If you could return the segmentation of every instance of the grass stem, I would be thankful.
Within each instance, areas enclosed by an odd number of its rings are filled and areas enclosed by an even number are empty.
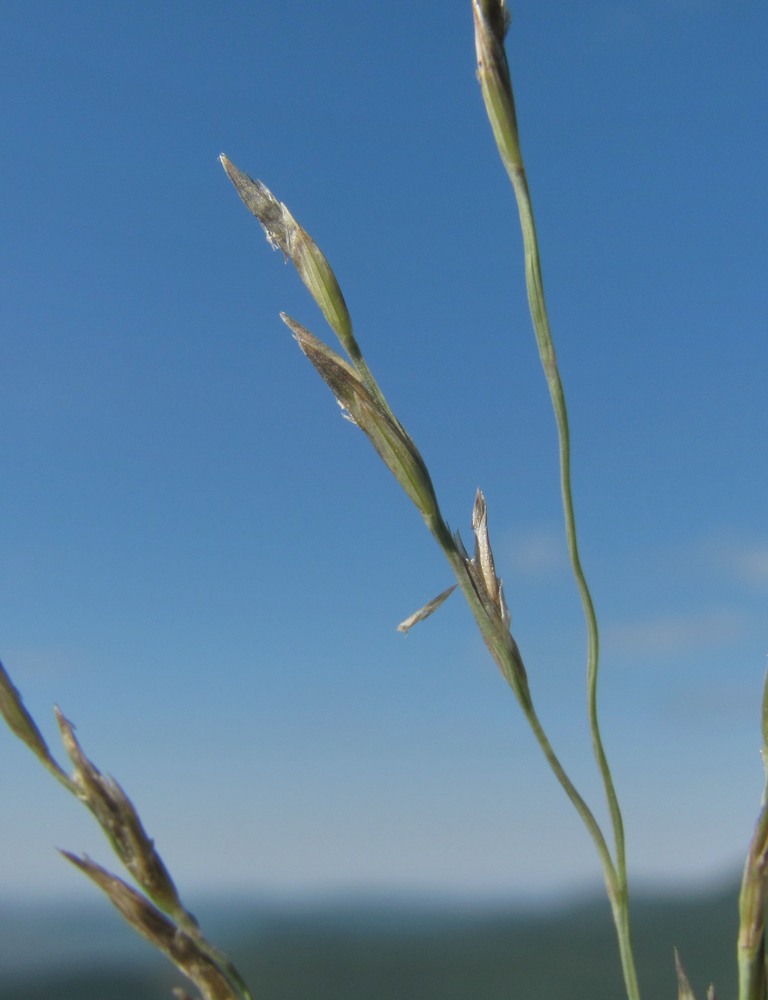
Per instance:
[[[524,247],[526,284],[530,311],[541,361],[545,374],[557,425],[562,503],[570,562],[583,608],[588,636],[587,671],[587,705],[593,752],[603,784],[613,830],[615,860],[597,845],[605,875],[618,939],[627,993],[631,1000],[638,1000],[639,991],[630,935],[625,838],[622,816],[600,729],[597,706],[597,690],[599,666],[599,633],[594,605],[579,554],[572,486],[570,434],[566,403],[547,312],[539,250],[531,198],[520,145],[513,89],[504,44],[510,21],[504,0],[473,0],[478,76],[484,101],[501,159],[511,181],[516,199]],[[559,780],[574,803],[596,842],[595,834],[561,776]]]

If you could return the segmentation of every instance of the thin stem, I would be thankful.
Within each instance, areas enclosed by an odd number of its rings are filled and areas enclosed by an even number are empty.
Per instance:
[[[612,907],[619,905],[626,894],[602,831],[591,810],[569,777],[553,748],[544,730],[533,703],[528,686],[525,668],[518,648],[508,630],[498,618],[489,616],[478,596],[467,571],[465,562],[458,550],[445,523],[441,520],[430,526],[435,537],[447,556],[466,599],[487,644],[503,675],[515,692],[525,716],[550,768],[577,811],[594,843],[602,864],[607,888]]]
[[[572,488],[570,435],[565,397],[556,358],[545,301],[538,244],[530,195],[523,165],[519,162],[506,164],[515,193],[524,243],[526,282],[530,309],[539,351],[551,398],[558,432],[561,488],[567,543],[571,565],[585,615],[588,637],[587,672],[587,705],[593,752],[603,784],[614,834],[616,886],[611,902],[628,996],[633,1000],[637,1000],[639,992],[629,930],[625,837],[622,816],[600,729],[597,706],[597,689],[599,666],[599,633],[594,605],[581,563],[578,546]]]
[[[618,939],[626,988],[630,1000],[637,1000],[639,993],[629,932],[628,894],[623,820],[601,737],[597,708],[597,689],[599,658],[599,635],[594,607],[579,556],[570,467],[570,439],[566,405],[547,314],[536,231],[520,143],[514,95],[504,43],[510,20],[504,0],[472,0],[479,81],[486,109],[501,159],[512,183],[517,203],[524,244],[526,281],[530,311],[555,415],[558,434],[562,499],[569,557],[584,611],[588,633],[587,684],[588,715],[594,757],[601,776],[611,819],[615,849],[615,860],[600,853],[605,872]]]
[[[592,812],[569,778],[552,747],[535,711],[531,708],[525,715],[550,767],[583,821],[596,847],[604,870],[606,885],[611,903],[613,908],[620,894],[620,885],[615,866],[603,834]]]
[[[639,1000],[640,995],[631,937],[626,881],[617,870],[602,832],[591,811],[571,782],[554,752],[534,710],[525,713],[528,721],[551,768],[580,816],[594,843],[601,861],[619,947],[619,951],[627,995],[632,1000]]]
[[[762,712],[762,746],[761,750],[765,772],[765,781],[760,812],[745,863],[739,901],[738,972],[739,983],[738,1000],[766,1000],[768,989],[766,978],[765,937],[765,911],[768,898],[768,674],[764,682]]]
[[[739,1000],[765,1000],[766,994],[765,937],[765,909],[768,890],[766,883],[766,864],[768,860],[768,808],[764,805],[761,811],[746,861],[739,900],[738,969],[739,988],[738,993]]]
[[[512,177],[520,215],[525,247],[526,275],[530,307],[540,353],[550,393],[558,431],[561,489],[567,544],[572,569],[582,604],[588,632],[587,690],[589,719],[594,753],[605,787],[615,838],[617,868],[622,880],[626,880],[626,854],[623,821],[616,791],[601,736],[597,706],[597,687],[599,667],[599,632],[594,605],[579,554],[572,486],[570,432],[565,397],[552,339],[545,302],[539,252],[531,201],[524,170],[521,166]]]
[[[579,557],[570,468],[570,441],[566,406],[547,314],[536,231],[520,143],[513,88],[504,43],[510,20],[505,0],[472,0],[478,75],[484,102],[501,159],[512,183],[517,203],[524,244],[526,281],[531,316],[556,418],[559,446],[562,500],[570,561],[583,606],[588,632],[587,685],[588,714],[594,755],[603,783],[613,828],[619,891],[617,905],[627,906],[625,843],[622,817],[600,733],[597,710],[597,686],[599,655],[599,637],[594,607]],[[632,970],[625,966],[628,985],[634,978]]]
[[[537,714],[528,688],[525,669],[518,649],[506,627],[500,627],[499,619],[491,617],[478,597],[468,573],[465,562],[444,522],[440,517],[428,525],[449,560],[470,608],[490,651],[517,697],[525,716],[550,768],[582,820],[595,846],[602,865],[618,941],[620,956],[628,998],[638,1000],[640,996],[631,940],[626,880],[625,873],[618,871],[603,833],[591,810],[569,777],[553,748]]]

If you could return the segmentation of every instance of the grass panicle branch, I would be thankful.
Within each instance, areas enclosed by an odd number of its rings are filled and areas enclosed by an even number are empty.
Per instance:
[[[100,825],[117,857],[135,881],[139,891],[87,858],[62,850],[62,855],[99,886],[122,915],[140,934],[174,963],[179,971],[195,985],[204,1000],[251,1000],[247,987],[230,960],[211,945],[201,933],[196,919],[183,905],[172,879],[152,840],[146,833],[137,811],[119,784],[112,778],[103,774],[84,753],[72,725],[57,707],[55,713],[63,745],[73,767],[72,775],[68,775],[55,760],[4,667],[0,663],[0,713],[11,730],[27,745],[43,764],[92,814]]]
[[[475,556],[470,560],[458,535],[452,534],[443,520],[425,463],[367,367],[357,340],[350,340],[352,325],[339,282],[316,244],[311,240],[313,257],[323,262],[309,273],[305,254],[294,249],[309,238],[290,212],[260,180],[252,180],[222,154],[221,162],[245,205],[258,218],[271,244],[276,245],[292,260],[303,281],[350,356],[352,367],[292,319],[283,315],[305,353],[331,389],[345,412],[365,433],[421,513],[447,557],[489,649],[514,692],[548,763],[581,817],[599,853],[614,917],[628,997],[637,1000],[639,992],[630,937],[624,834],[621,813],[603,745],[597,716],[598,634],[595,610],[579,558],[570,471],[570,443],[566,405],[547,316],[533,213],[520,148],[514,97],[505,48],[505,37],[510,21],[504,0],[473,0],[478,77],[500,155],[513,183],[523,231],[527,285],[534,328],[553,403],[560,442],[561,486],[570,558],[586,616],[589,643],[587,671],[588,708],[593,747],[606,792],[614,833],[615,858],[591,810],[574,786],[555,753],[535,711],[522,656],[510,631],[510,616],[495,572],[488,533],[485,499],[479,490],[473,511]],[[344,315],[343,331],[338,330],[338,315]]]
[[[135,807],[121,787],[113,778],[103,775],[84,754],[75,735],[74,727],[56,707],[55,712],[64,747],[74,767],[72,778],[76,795],[92,813],[106,835],[116,855],[146,895],[163,910],[171,914],[182,925],[194,924],[194,918],[183,908],[175,886],[166,867],[144,829]]]
[[[623,831],[620,813],[597,724],[595,696],[597,677],[597,623],[578,555],[570,479],[570,450],[565,403],[546,316],[535,232],[529,199],[524,224],[526,264],[536,336],[552,393],[560,435],[563,494],[570,554],[587,615],[589,635],[589,702],[593,741],[609,799],[614,827],[617,861],[613,858],[597,821],[556,755],[535,710],[522,657],[510,630],[510,617],[500,580],[496,577],[488,531],[485,497],[477,491],[472,518],[476,554],[470,559],[458,535],[451,532],[441,514],[429,472],[416,446],[389,406],[383,392],[366,365],[358,341],[349,342],[352,325],[341,288],[322,251],[311,241],[315,258],[324,262],[308,274],[305,254],[294,251],[300,240],[309,239],[288,209],[272,195],[262,181],[249,178],[222,153],[221,162],[243,202],[262,225],[270,243],[279,247],[291,259],[305,284],[350,356],[351,365],[301,325],[281,313],[302,349],[336,397],[345,415],[366,433],[374,447],[420,512],[448,559],[493,658],[513,690],[548,763],[585,824],[601,859],[618,934],[628,993],[631,1000],[639,996],[630,942]],[[524,177],[511,82],[503,42],[509,21],[504,3],[474,3],[480,85],[505,164],[517,178]],[[344,314],[343,335],[333,318]],[[427,616],[417,611],[416,620]]]
[[[496,577],[488,529],[487,505],[482,492],[477,491],[472,516],[475,553],[470,559],[458,533],[452,533],[442,516],[428,470],[416,446],[389,406],[383,393],[365,364],[358,344],[359,356],[347,362],[297,322],[282,314],[302,349],[336,397],[345,415],[366,434],[385,463],[421,513],[431,532],[447,558],[491,655],[514,693],[549,765],[582,819],[597,849],[613,899],[620,898],[617,876],[605,837],[591,810],[572,782],[550,743],[535,709],[521,652],[510,631],[510,615],[504,599],[501,582]],[[234,188],[268,233],[274,211],[271,200],[247,200],[243,193],[252,190],[269,191],[262,182],[253,180],[233,166],[223,154],[220,161],[232,180],[233,171],[238,180]],[[305,281],[306,286],[321,309],[321,300],[311,284]],[[328,287],[341,288],[333,274]],[[267,214],[261,218],[262,205]]]
[[[63,856],[95,883],[107,896],[126,921],[157,950],[164,954],[184,976],[194,983],[204,1000],[243,1000],[249,995],[240,982],[233,979],[232,970],[216,956],[199,935],[177,925],[148,901],[146,897],[112,874],[86,857],[79,857],[62,851]]]

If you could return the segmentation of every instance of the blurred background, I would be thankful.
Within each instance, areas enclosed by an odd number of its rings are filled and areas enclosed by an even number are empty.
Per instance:
[[[553,419],[528,317],[514,199],[498,160],[476,82],[470,4],[252,2],[10,3],[0,13],[2,163],[0,431],[0,656],[52,745],[54,702],[76,723],[85,751],[129,791],[181,888],[195,899],[266,900],[280,911],[365,899],[460,913],[567,903],[601,888],[593,849],[546,768],[458,596],[404,639],[395,626],[451,582],[448,568],[416,512],[297,349],[277,315],[283,309],[321,336],[333,337],[294,272],[270,249],[216,161],[220,152],[271,188],[324,249],[342,284],[367,360],[431,469],[445,517],[468,544],[474,490],[485,490],[496,559],[540,714],[578,786],[603,818],[584,712],[585,630],[565,556]],[[638,890],[715,891],[737,876],[760,799],[759,708],[767,645],[766,411],[766,7],[755,0],[598,0],[586,5],[517,1],[507,44],[537,218],[551,318],[571,412],[576,502],[583,558],[602,625],[602,708],[605,738],[625,810],[630,862]],[[9,733],[0,732],[0,896],[5,904],[72,906],[92,893],[54,845],[110,861],[97,829]]]

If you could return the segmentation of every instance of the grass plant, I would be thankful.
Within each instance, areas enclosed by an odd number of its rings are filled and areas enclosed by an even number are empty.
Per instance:
[[[339,341],[341,354],[284,312],[280,314],[301,349],[337,399],[344,417],[362,430],[421,515],[457,581],[399,625],[404,633],[436,610],[457,588],[462,592],[489,651],[510,688],[548,764],[589,834],[599,857],[614,924],[627,998],[639,1000],[640,990],[632,943],[625,837],[621,810],[601,733],[598,709],[599,639],[597,617],[580,556],[571,478],[571,451],[567,407],[548,318],[532,202],[521,149],[513,89],[505,49],[509,18],[504,0],[472,0],[479,85],[500,157],[512,185],[521,227],[530,315],[557,425],[562,505],[570,564],[582,604],[588,639],[586,682],[588,718],[595,763],[602,782],[609,819],[609,831],[601,826],[555,751],[536,711],[524,660],[510,628],[510,615],[494,564],[486,498],[478,489],[471,514],[473,555],[444,519],[426,462],[391,406],[366,362],[336,275],[318,245],[263,183],[248,176],[222,154],[221,163],[244,204],[262,225],[270,244],[291,261]],[[104,776],[84,754],[70,722],[56,710],[62,741],[73,769],[70,775],[55,760],[7,673],[0,666],[0,709],[8,725],[59,782],[92,812],[136,886],[129,884],[87,858],[64,852],[66,858],[97,884],[134,928],[171,959],[206,1000],[249,1000],[251,994],[230,962],[205,939],[191,913],[184,907],[172,880],[128,797],[114,780]],[[740,927],[737,946],[739,1000],[766,1000],[765,911],[768,871],[768,777],[761,810],[745,865],[739,904]],[[675,955],[680,1000],[694,1000],[679,956]],[[763,709],[763,758],[768,762],[768,687]]]

